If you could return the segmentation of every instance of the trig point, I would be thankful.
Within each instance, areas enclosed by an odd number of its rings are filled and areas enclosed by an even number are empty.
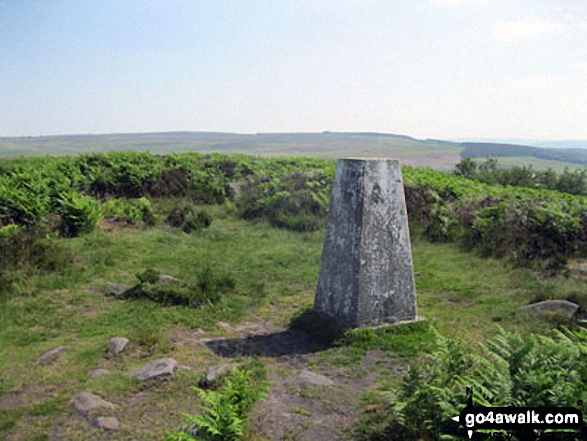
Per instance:
[[[411,249],[401,168],[398,160],[379,158],[344,158],[338,162],[331,198],[314,309],[328,316],[344,327],[372,326],[416,319],[416,298]]]

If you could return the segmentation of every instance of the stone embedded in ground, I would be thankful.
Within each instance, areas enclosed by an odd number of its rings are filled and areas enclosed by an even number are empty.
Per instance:
[[[346,158],[338,162],[332,193],[314,306],[314,310],[323,313],[344,327],[372,326],[416,319],[417,311],[413,266],[404,191],[400,166],[397,160],[384,159]]]
[[[563,317],[570,318],[578,311],[579,307],[577,304],[566,300],[547,300],[536,303],[530,305],[526,305],[519,308],[520,311],[540,315],[556,314]]]
[[[319,374],[307,370],[303,370],[305,371],[300,372],[298,376],[299,380],[306,383],[318,386],[331,386],[335,384],[334,381],[323,375]]]
[[[130,286],[122,284],[108,283],[107,284],[108,294],[111,295],[116,296],[120,296],[129,289],[130,289]]]
[[[90,372],[90,376],[93,378],[98,378],[102,376],[106,375],[110,373],[110,371],[105,369],[95,369],[91,371]]]
[[[129,342],[129,340],[123,337],[113,337],[108,341],[108,345],[110,349],[110,351],[116,355],[122,352],[126,346]]]
[[[96,427],[109,431],[115,431],[117,430],[119,426],[119,422],[117,418],[113,417],[100,417],[96,418],[95,423]]]
[[[181,281],[180,279],[167,275],[159,275],[158,278],[158,282],[163,283],[180,283]]]
[[[58,347],[44,353],[38,357],[38,361],[40,362],[44,362],[55,359],[61,352],[65,350],[65,347],[61,346]]]
[[[221,364],[206,369],[206,376],[204,382],[206,386],[210,386],[216,379],[228,373],[233,368],[233,364]]]
[[[144,366],[128,373],[133,377],[143,381],[162,376],[174,374],[178,369],[178,364],[174,359],[168,358],[163,359],[155,360]]]
[[[223,328],[227,331],[232,331],[232,328],[230,324],[225,322],[219,321],[218,323],[217,321],[217,326],[219,326]]]
[[[96,395],[89,392],[83,391],[85,392],[80,392],[73,397],[72,402],[75,409],[80,413],[84,415],[92,411],[102,409],[107,409],[112,410],[116,407],[111,403],[107,402],[100,397]]]

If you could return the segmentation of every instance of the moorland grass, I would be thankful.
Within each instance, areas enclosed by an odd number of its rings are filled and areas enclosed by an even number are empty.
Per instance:
[[[28,440],[44,436],[57,424],[67,425],[71,409],[69,401],[77,391],[91,390],[114,402],[126,403],[139,392],[143,392],[126,412],[125,426],[111,439],[130,439],[138,434],[160,439],[181,421],[181,413],[197,411],[198,401],[188,386],[197,383],[203,367],[223,361],[219,356],[189,344],[177,346],[172,340],[200,328],[210,336],[226,336],[231,333],[216,324],[220,321],[235,325],[241,320],[268,321],[287,326],[292,317],[312,305],[322,249],[322,232],[300,233],[276,229],[264,223],[251,223],[236,219],[230,206],[205,207],[214,219],[209,228],[188,234],[162,223],[165,202],[153,204],[160,221],[153,228],[131,227],[103,222],[100,229],[88,235],[59,241],[74,258],[62,273],[33,272],[0,305],[0,439]],[[497,332],[497,325],[522,332],[545,332],[561,324],[517,313],[517,308],[537,299],[573,297],[584,303],[580,281],[562,277],[548,279],[526,269],[514,269],[507,263],[462,252],[453,244],[433,244],[414,238],[413,250],[419,313],[427,319],[406,332],[384,327],[377,330],[355,331],[323,351],[317,363],[350,364],[360,360],[368,350],[379,349],[399,355],[398,364],[421,355],[431,337],[431,328],[471,343],[493,337]],[[124,300],[106,296],[108,282],[135,285],[137,274],[148,268],[194,283],[199,271],[207,266],[233,277],[236,286],[216,305],[191,308],[180,306],[162,306],[146,299]],[[156,357],[171,356],[181,363],[195,368],[147,388],[124,374]],[[107,353],[106,341],[117,334],[131,340],[130,350],[116,359]],[[97,434],[83,424],[71,423],[68,434],[73,440]],[[38,355],[57,346],[66,347],[56,362],[37,363]],[[2,406],[2,400],[20,394],[39,397],[16,407]],[[88,371],[103,364],[114,373],[97,379],[90,378]],[[261,361],[271,367],[273,360],[260,356]],[[141,417],[151,408],[148,419]]]

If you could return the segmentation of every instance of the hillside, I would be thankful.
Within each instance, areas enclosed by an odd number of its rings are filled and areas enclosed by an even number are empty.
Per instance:
[[[461,153],[462,157],[480,158],[489,157],[497,158],[508,157],[531,157],[544,160],[563,162],[585,166],[587,165],[587,149],[574,148],[570,149],[563,149],[559,148],[553,149],[525,146],[506,144],[482,143],[461,143],[464,149]]]
[[[213,414],[220,412],[239,436],[225,439],[274,441],[438,439],[442,433],[462,440],[465,434],[451,419],[466,403],[464,384],[478,384],[476,402],[527,403],[537,406],[574,405],[587,393],[586,332],[577,325],[587,309],[584,235],[586,198],[551,191],[491,186],[426,169],[404,167],[403,172],[411,234],[419,315],[427,319],[407,325],[343,331],[311,312],[335,162],[311,158],[270,158],[192,153],[162,157],[138,153],[110,153],[64,158],[34,158],[0,161],[0,246],[5,252],[0,254],[0,438],[9,441],[89,439],[195,441],[187,429],[222,423]],[[572,300],[582,308],[574,316],[536,315],[518,308],[546,299]],[[240,388],[242,397],[252,401],[240,424],[223,392]],[[491,341],[498,351],[482,359],[485,350],[476,343]],[[160,372],[149,379],[145,368],[155,362]],[[265,391],[257,402],[251,398],[257,387]],[[203,411],[213,419],[204,421],[193,416]],[[419,424],[420,414],[433,423]],[[503,353],[516,353],[512,360],[504,359]]]
[[[438,170],[449,171],[464,157],[493,157],[508,158],[502,164],[531,165],[538,169],[554,168],[560,170],[566,166],[581,167],[587,164],[587,150],[577,149],[552,149],[491,143],[461,143],[438,140],[420,140],[408,136],[368,132],[356,133],[331,132],[315,133],[270,133],[249,134],[198,132],[169,132],[165,133],[114,134],[100,135],[78,135],[0,138],[0,158],[19,156],[60,155],[73,155],[92,152],[127,151],[145,151],[158,154],[199,151],[204,152],[237,153],[265,156],[310,156],[331,159],[347,156],[391,157],[400,159],[403,164],[415,166],[428,166]]]

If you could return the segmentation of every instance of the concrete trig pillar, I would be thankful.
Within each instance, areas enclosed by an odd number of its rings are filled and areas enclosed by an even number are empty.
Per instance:
[[[402,176],[398,159],[344,158],[338,162],[331,198],[315,301],[313,309],[328,316],[344,327],[372,326],[416,319],[417,311],[412,257]]]

